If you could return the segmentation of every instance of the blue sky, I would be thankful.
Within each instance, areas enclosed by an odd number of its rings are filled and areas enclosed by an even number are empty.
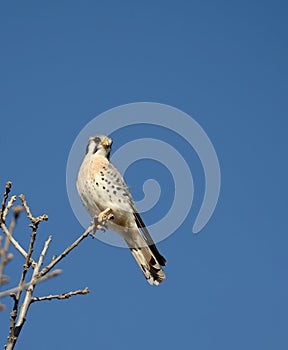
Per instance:
[[[173,134],[169,140],[190,158],[194,172],[196,206],[176,233],[158,245],[167,260],[167,279],[159,288],[152,288],[145,281],[127,250],[109,246],[95,240],[86,240],[57,267],[63,269],[63,275],[37,286],[36,295],[64,292],[88,286],[92,293],[65,301],[36,303],[32,305],[16,349],[33,348],[50,349],[54,347],[112,349],[116,347],[142,350],[148,347],[207,349],[287,349],[287,292],[287,156],[287,4],[283,1],[197,1],[117,2],[73,1],[25,2],[3,2],[0,7],[1,59],[1,162],[0,183],[3,190],[6,181],[11,180],[15,194],[24,193],[35,215],[47,213],[50,219],[39,230],[38,251],[49,234],[54,234],[48,255],[58,254],[84,230],[73,214],[66,192],[66,163],[70,149],[79,132],[90,120],[108,109],[131,102],[150,101],[171,105],[191,115],[208,134],[216,150],[221,168],[222,184],[219,202],[212,218],[199,234],[193,235],[191,231],[203,193],[203,175],[197,156]],[[142,167],[136,165],[125,176],[134,196],[141,198]],[[7,311],[1,313],[0,342],[4,345],[8,332],[8,322],[12,301],[6,298]],[[16,268],[24,262],[17,254],[6,271],[14,286],[22,272]],[[24,245],[29,235],[26,217],[22,216],[15,234]],[[165,201],[147,214],[146,220],[154,222],[167,206]],[[157,164],[152,163],[146,168],[157,167],[164,187],[171,184],[171,177]],[[115,149],[127,141],[128,130],[115,134]],[[154,138],[157,130],[147,127],[145,133]]]

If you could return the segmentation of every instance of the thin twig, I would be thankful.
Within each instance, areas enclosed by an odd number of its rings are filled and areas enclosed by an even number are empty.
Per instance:
[[[52,295],[40,297],[34,297],[31,302],[48,300],[59,299],[67,299],[71,297],[71,296],[78,295],[84,295],[90,292],[87,286],[85,289],[73,291],[74,292],[69,292],[61,294],[56,295]]]
[[[45,214],[37,217],[34,217],[31,212],[24,195],[22,193],[19,197],[26,212],[28,217],[33,224],[37,224],[41,222],[42,221],[47,221],[48,219],[48,215]]]
[[[62,273],[62,271],[61,269],[57,269],[55,270],[41,278],[34,281],[37,284],[41,282],[45,281],[53,277],[57,276]],[[0,292],[0,298],[2,298],[10,295],[13,293],[17,292],[19,286]],[[23,284],[22,289],[24,289],[28,287],[32,282],[32,280],[31,280],[28,282]]]
[[[22,247],[13,237],[4,223],[2,221],[1,226],[1,228],[5,235],[7,236],[9,240],[25,259],[27,258],[27,253]],[[32,258],[31,260],[32,264],[34,262]]]
[[[66,256],[84,239],[94,230],[94,224],[92,224],[92,225],[88,227],[86,231],[73,243],[67,248],[57,257],[50,262],[46,267],[42,269],[40,273],[38,274],[37,278],[40,278],[47,274],[55,265],[59,263],[59,261],[63,259]]]
[[[11,244],[13,244],[16,250],[18,250],[22,256],[26,259],[27,257],[27,253],[18,242],[13,237],[4,223],[2,221],[1,226],[1,228],[4,233],[8,238]],[[33,266],[35,264],[34,260],[31,258],[30,257],[30,262]]]
[[[3,283],[3,274],[4,268],[7,263],[12,260],[13,256],[13,254],[8,252],[9,247],[10,243],[9,237],[6,235],[5,242],[3,247],[0,251],[1,260],[0,265],[0,287]],[[8,232],[9,232],[11,237],[12,237],[13,232],[16,225],[18,216],[22,209],[22,207],[16,207],[14,208],[13,209],[13,217],[9,227]],[[6,209],[11,207],[13,203],[12,199],[15,198],[16,200],[16,196],[13,196],[8,203],[5,209],[4,208],[3,221],[5,222],[7,214],[8,214],[8,209]],[[6,226],[4,223],[2,224]]]
[[[9,244],[10,242],[6,235],[5,241],[3,247],[1,247],[2,239],[2,235],[0,238],[0,259],[1,257],[0,266],[0,286],[8,282],[8,278],[5,276],[3,276],[4,270],[5,265],[12,259],[13,255],[8,255]],[[1,206],[0,215],[0,224],[4,223],[9,210],[13,204],[13,203],[16,199],[16,196],[13,196],[8,202],[6,206],[6,203],[11,189],[12,183],[7,181],[6,185]],[[12,233],[13,229],[10,232]]]
[[[26,258],[25,264],[23,265],[23,269],[19,284],[18,289],[16,296],[17,300],[19,300],[22,292],[25,279],[26,275],[28,270],[31,265],[31,260],[30,260],[32,255],[35,241],[37,232],[37,227],[36,225],[32,225],[32,232],[30,240],[29,247]],[[37,265],[36,263],[34,271]]]
[[[7,254],[10,242],[8,238],[6,237],[4,244],[4,246],[0,248],[0,255],[1,259],[0,264],[0,288],[2,284],[9,282],[7,278],[7,282],[6,282],[5,277],[4,275],[3,277],[4,268],[8,261],[8,257]],[[3,238],[1,235],[0,240],[0,245]]]
[[[15,332],[19,334],[24,323],[26,319],[26,315],[31,302],[34,288],[38,279],[36,277],[43,263],[43,260],[47,252],[50,243],[52,239],[52,236],[49,236],[44,245],[42,252],[41,252],[39,260],[34,269],[30,285],[28,287],[20,312],[15,328]],[[31,240],[32,242],[32,237]]]
[[[42,251],[40,255],[39,261],[38,261],[37,265],[39,265],[38,270],[39,271],[41,266],[42,266],[44,258],[47,252],[49,245],[50,244],[52,240],[52,236],[50,235],[47,240],[46,240]]]
[[[82,235],[77,239],[57,257],[54,259],[44,268],[42,270],[37,277],[40,278],[50,271],[54,266],[66,256],[75,248],[76,248],[81,241],[86,238],[89,234],[99,228],[97,226],[95,223],[92,223]],[[107,221],[113,218],[112,209],[108,208],[101,212],[98,217],[98,221],[100,225],[103,225],[107,223]]]
[[[3,216],[6,205],[6,202],[8,198],[8,196],[11,190],[12,182],[8,181],[6,184],[5,191],[3,196],[3,200],[1,206],[0,218],[0,222],[4,221]]]
[[[14,194],[14,196],[12,196],[5,207],[3,211],[2,218],[3,221],[5,222],[7,216],[10,208],[11,208],[14,202],[15,202],[17,198]]]

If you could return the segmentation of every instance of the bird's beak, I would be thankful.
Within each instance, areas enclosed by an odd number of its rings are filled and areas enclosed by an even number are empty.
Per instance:
[[[107,138],[104,139],[101,143],[102,146],[106,149],[110,148],[112,144],[112,139],[111,139],[107,137]]]

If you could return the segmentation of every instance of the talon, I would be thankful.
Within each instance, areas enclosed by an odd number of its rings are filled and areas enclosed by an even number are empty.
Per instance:
[[[106,227],[107,221],[113,219],[114,217],[110,208],[107,209],[99,214],[98,216],[94,216],[92,222],[90,223],[94,225],[93,231],[90,233],[90,237],[95,238],[97,229],[98,230],[103,232],[103,234],[106,230]]]
[[[98,223],[101,225],[105,226],[108,220],[111,220],[109,219],[113,218],[112,210],[109,208],[105,210],[99,214],[97,218],[94,218],[94,220],[97,219]]]

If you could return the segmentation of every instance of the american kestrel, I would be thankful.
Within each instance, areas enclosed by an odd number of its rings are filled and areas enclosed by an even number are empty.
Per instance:
[[[98,135],[90,137],[86,148],[86,153],[78,174],[78,178],[76,184],[79,195],[84,206],[93,219],[100,214],[99,213],[108,208],[112,210],[114,219],[107,222],[107,228],[120,234],[126,242],[149,284],[153,284],[157,285],[165,279],[165,275],[162,267],[166,262],[165,258],[160,254],[142,219],[137,210],[130,192],[123,178],[120,173],[109,160],[111,147],[112,143],[112,139],[103,135]]]

